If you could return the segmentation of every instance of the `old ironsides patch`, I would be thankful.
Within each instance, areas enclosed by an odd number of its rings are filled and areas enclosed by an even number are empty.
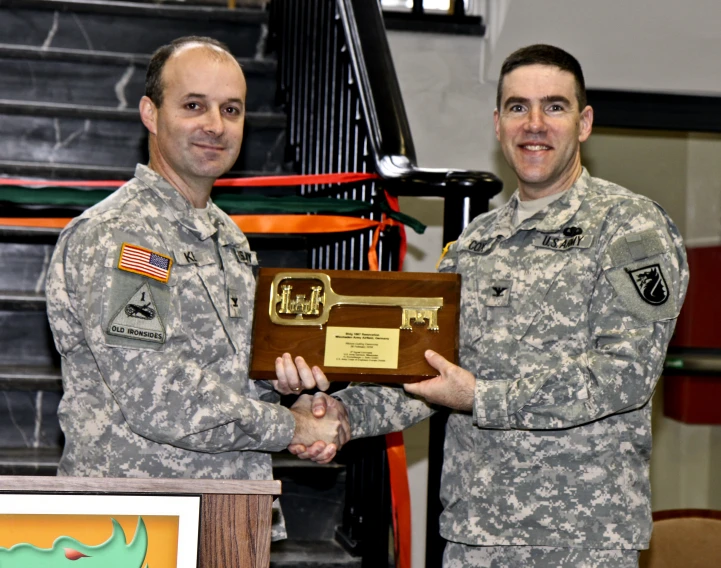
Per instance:
[[[140,286],[111,320],[107,330],[107,334],[126,338],[156,343],[164,343],[166,339],[166,333],[150,288],[147,282]]]
[[[660,305],[665,303],[669,297],[669,289],[659,264],[653,264],[633,270],[628,270],[628,273],[642,299],[646,302],[652,305]]]

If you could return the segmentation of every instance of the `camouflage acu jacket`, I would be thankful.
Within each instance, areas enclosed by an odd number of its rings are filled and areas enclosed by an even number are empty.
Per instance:
[[[167,477],[268,479],[272,478],[270,452],[284,449],[293,437],[294,419],[267,384],[248,380],[247,374],[255,281],[253,271],[256,260],[244,235],[231,220],[212,203],[209,213],[210,224],[165,180],[145,166],[137,166],[136,177],[105,200],[78,217],[62,233],[52,259],[46,284],[49,320],[62,361],[64,394],[58,414],[66,439],[59,474],[76,476]]]
[[[445,539],[473,545],[534,545],[538,546],[641,549],[647,546],[651,531],[649,473],[651,445],[651,398],[689,281],[686,256],[678,230],[662,209],[652,201],[606,181],[590,177],[585,170],[573,187],[554,203],[513,229],[512,220],[518,195],[501,208],[475,218],[442,261],[439,270],[462,274],[462,312],[460,334],[460,364],[477,377],[473,413],[452,412],[447,423],[441,493],[444,508],[440,532]],[[400,430],[430,415],[434,409],[396,388],[364,385],[343,390],[337,395],[349,407],[354,437]]]

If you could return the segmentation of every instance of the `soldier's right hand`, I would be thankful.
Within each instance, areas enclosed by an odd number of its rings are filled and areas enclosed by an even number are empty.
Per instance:
[[[275,362],[275,366],[277,379],[271,381],[276,391],[284,395],[293,394],[300,394],[302,390],[318,389],[325,392],[329,387],[329,382],[322,370],[316,365],[311,369],[302,357],[298,356],[293,359],[289,353],[284,353],[282,357],[278,357]]]

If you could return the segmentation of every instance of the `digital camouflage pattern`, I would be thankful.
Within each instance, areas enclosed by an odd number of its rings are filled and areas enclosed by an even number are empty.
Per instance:
[[[290,411],[278,404],[279,396],[268,383],[249,380],[248,375],[256,258],[243,234],[227,215],[211,203],[208,215],[199,214],[185,198],[155,172],[139,164],[134,179],[73,221],[61,234],[50,265],[46,287],[48,314],[57,349],[61,353],[64,393],[58,413],[66,442],[58,473],[67,476],[223,478],[227,479],[272,479],[271,452],[285,449],[294,435],[295,422]],[[150,251],[173,260],[167,284],[152,277],[117,268],[123,242]],[[284,532],[276,527],[276,538]]]
[[[576,568],[638,568],[639,551],[634,550],[620,550],[515,546],[479,547],[450,542],[445,546],[443,561],[444,568],[500,568],[519,567]]]
[[[642,549],[648,546],[651,529],[649,466],[651,447],[651,398],[686,290],[689,272],[680,233],[664,211],[652,201],[609,182],[592,177],[585,171],[562,197],[514,228],[511,221],[519,199],[517,193],[502,207],[474,219],[440,263],[439,270],[462,274],[459,364],[477,377],[473,413],[452,412],[447,423],[441,494],[444,507],[439,530],[445,539],[471,545],[499,546],[516,545],[610,549]],[[354,438],[400,430],[432,414],[432,407],[397,388],[362,384],[337,394],[348,407]]]

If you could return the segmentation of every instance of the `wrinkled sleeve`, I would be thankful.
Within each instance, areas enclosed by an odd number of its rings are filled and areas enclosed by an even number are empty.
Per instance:
[[[400,431],[413,425],[432,415],[435,411],[432,406],[423,400],[409,395],[401,386],[393,386],[363,383],[351,386],[332,395],[344,403],[348,413],[353,438],[367,437]]]
[[[103,227],[87,230],[81,224],[59,241],[49,271],[47,286],[49,300],[48,313],[58,350],[64,359],[87,345],[97,368],[132,431],[150,440],[190,450],[210,453],[238,450],[254,450],[277,451],[286,448],[294,433],[295,421],[289,410],[277,404],[252,399],[225,385],[222,377],[206,368],[193,356],[192,337],[187,337],[185,341],[169,341],[159,350],[139,349],[106,345],[102,326],[103,294],[107,293],[110,276],[104,266],[110,229]],[[156,237],[136,228],[140,239],[150,247],[164,248]],[[87,376],[76,376],[72,380],[95,380],[91,371]],[[274,397],[264,393],[263,398],[274,401]],[[122,231],[133,232],[127,226]]]
[[[677,229],[659,208],[650,205],[639,207],[610,227],[610,237],[600,249],[599,266],[595,287],[588,303],[588,340],[586,349],[576,353],[548,354],[543,370],[520,377],[490,377],[494,380],[477,380],[475,391],[474,422],[478,427],[500,429],[551,429],[572,427],[615,414],[639,408],[649,401],[662,371],[665,355],[687,287],[688,271],[685,252]],[[643,275],[652,274],[655,269],[661,272],[663,284],[644,301],[641,288]],[[667,295],[664,301],[664,285]]]

